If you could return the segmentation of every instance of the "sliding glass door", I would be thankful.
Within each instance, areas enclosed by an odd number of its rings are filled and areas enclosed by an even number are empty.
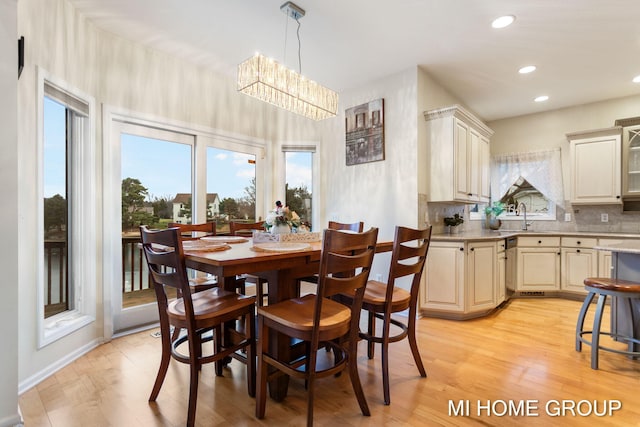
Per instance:
[[[191,222],[193,209],[194,136],[140,125],[120,123],[117,127],[120,163],[120,196],[119,200],[121,245],[119,251],[122,262],[110,267],[120,269],[119,280],[114,280],[112,291],[112,311],[115,332],[157,322],[157,310],[154,290],[151,286],[144,256],[139,246],[140,240],[139,225],[146,225],[156,229],[166,228],[170,222]]]

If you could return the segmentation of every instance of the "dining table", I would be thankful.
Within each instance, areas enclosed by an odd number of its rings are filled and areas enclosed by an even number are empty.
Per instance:
[[[236,277],[245,274],[251,274],[265,279],[269,285],[268,303],[273,304],[285,300],[297,297],[298,280],[318,274],[320,265],[322,241],[299,242],[254,243],[251,238],[239,238],[239,236],[229,236],[228,240],[222,236],[207,238],[212,242],[225,245],[224,249],[205,245],[190,248],[185,245],[185,261],[188,268],[208,273],[216,276],[226,290],[236,291]],[[286,336],[274,333],[269,339],[270,351],[278,358],[291,357],[292,343]],[[286,396],[288,385],[288,377],[284,375],[269,381],[269,392],[272,399],[280,401]],[[376,253],[392,251],[393,241],[381,241],[376,244]],[[225,335],[225,339],[232,339]]]

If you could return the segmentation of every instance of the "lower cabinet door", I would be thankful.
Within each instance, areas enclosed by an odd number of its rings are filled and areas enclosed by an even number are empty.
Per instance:
[[[517,247],[517,291],[533,291],[558,290],[560,283],[560,248],[539,248]]]
[[[420,309],[431,310],[453,312],[464,312],[464,293],[465,271],[464,242],[433,242],[430,246],[427,261],[426,270],[423,275],[425,282],[422,290]]]

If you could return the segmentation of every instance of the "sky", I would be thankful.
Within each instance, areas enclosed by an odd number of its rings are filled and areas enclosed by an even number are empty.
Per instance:
[[[126,134],[121,135],[121,178],[137,178],[148,190],[150,198],[166,198],[173,199],[177,193],[189,193],[191,189],[192,161],[192,149],[190,145]],[[255,165],[248,161],[255,159],[254,155],[207,147],[207,193],[218,193],[221,199],[226,197],[239,198],[246,196],[245,190],[255,175]],[[44,144],[44,197],[50,197],[56,194],[65,195],[65,107],[45,97]],[[312,162],[312,154],[304,152],[288,152],[286,156],[287,162],[286,173],[289,186],[297,187],[304,185],[311,190]]]

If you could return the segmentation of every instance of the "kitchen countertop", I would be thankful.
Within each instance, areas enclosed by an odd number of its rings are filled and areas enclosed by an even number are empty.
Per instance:
[[[640,254],[640,241],[627,241],[629,242],[618,243],[620,244],[601,245],[595,246],[594,249],[599,250],[604,250],[614,252],[623,253]]]
[[[498,231],[482,229],[475,231],[464,231],[458,234],[440,233],[432,235],[432,241],[456,241],[479,240],[497,240],[515,236],[552,236],[569,237],[573,236],[582,237],[613,238],[636,239],[640,239],[640,234],[630,233],[594,232],[562,231],[551,231],[497,230]],[[640,253],[640,242],[636,245],[638,253]],[[633,242],[627,242],[627,246]]]

